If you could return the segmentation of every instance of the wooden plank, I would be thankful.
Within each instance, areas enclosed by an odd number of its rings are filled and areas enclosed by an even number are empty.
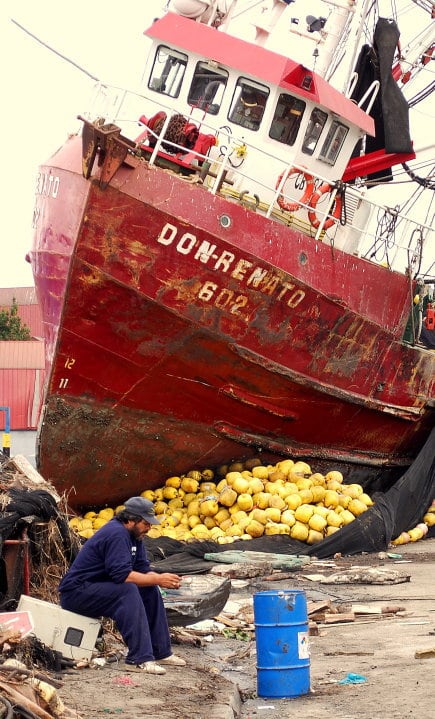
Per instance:
[[[221,614],[220,614],[213,618],[219,622],[231,628],[238,628],[236,629],[244,628],[246,623],[243,621],[231,619]]]
[[[382,615],[383,614],[396,614],[396,613],[405,611],[405,607],[404,606],[396,605],[388,605],[386,606],[381,608]]]
[[[351,610],[354,614],[367,615],[381,615],[381,607],[372,605],[364,604],[351,604]]]
[[[319,629],[318,624],[314,621],[309,621],[309,636],[318,636],[319,634]]]
[[[325,624],[332,624],[346,622],[351,622],[355,621],[355,615],[352,613],[338,613],[336,614],[326,615],[324,621]]]
[[[415,658],[423,658],[421,659],[428,658],[435,658],[435,647],[431,647],[433,648],[424,649],[415,651]]]
[[[17,454],[6,462],[3,466],[3,470],[12,468],[19,472],[27,480],[28,480],[35,489],[43,489],[52,495],[56,502],[60,502],[60,497],[52,485],[47,482],[42,476],[23,455]]]
[[[307,611],[309,616],[315,613],[327,611],[332,613],[336,613],[336,610],[332,607],[330,599],[325,601],[307,601]]]

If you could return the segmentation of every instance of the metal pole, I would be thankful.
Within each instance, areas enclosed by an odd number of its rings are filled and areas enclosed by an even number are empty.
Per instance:
[[[5,430],[3,433],[2,451],[6,456],[10,457],[10,448],[11,444],[10,439],[10,407],[0,407],[0,411],[5,411]]]

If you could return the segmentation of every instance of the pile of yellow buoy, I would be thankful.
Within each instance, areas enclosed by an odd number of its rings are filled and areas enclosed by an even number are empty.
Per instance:
[[[417,541],[425,536],[431,527],[435,526],[435,500],[433,500],[431,505],[423,517],[423,521],[418,524],[413,528],[407,531],[402,532],[397,538],[392,541],[392,544],[396,546],[405,544]]]
[[[244,462],[221,467],[215,472],[210,469],[189,471],[186,475],[169,477],[161,488],[143,491],[140,495],[154,502],[155,513],[161,524],[152,526],[148,533],[151,538],[164,536],[183,541],[208,539],[221,543],[230,543],[237,539],[248,540],[266,535],[283,534],[311,545],[336,532],[343,526],[351,522],[373,505],[373,501],[358,483],[345,484],[341,471],[332,470],[324,474],[313,472],[306,462],[285,459],[274,465],[263,465],[259,459],[251,459]],[[71,528],[86,540],[124,506],[113,508],[106,508],[96,512],[88,512],[82,517],[73,517],[69,523]],[[426,528],[435,520],[435,507],[428,509]],[[410,529],[408,541],[416,541],[417,537]]]

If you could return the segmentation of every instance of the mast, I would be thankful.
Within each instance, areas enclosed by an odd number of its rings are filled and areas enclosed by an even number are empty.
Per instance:
[[[298,5],[288,0],[272,0],[265,12],[263,6],[254,23],[256,33],[254,42],[278,51],[282,54],[289,55],[328,80],[333,76],[339,64],[343,61],[340,76],[344,76],[343,87],[347,88],[358,51],[366,16],[374,0],[321,0],[322,10],[317,16],[305,14],[310,11],[304,2],[298,12]],[[290,43],[288,35],[291,35]]]
[[[373,4],[373,0],[349,0],[346,4],[348,7],[348,18],[347,26],[342,28],[339,47],[336,51],[340,53],[340,56],[334,58],[331,52],[330,63],[326,66],[325,79],[330,81],[340,64],[341,91],[345,92],[348,88],[360,49],[366,21],[370,8]]]

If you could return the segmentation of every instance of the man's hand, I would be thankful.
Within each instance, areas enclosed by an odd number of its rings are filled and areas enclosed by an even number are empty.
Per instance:
[[[144,586],[157,585],[163,588],[170,589],[179,589],[182,579],[179,575],[171,573],[159,573],[151,571],[146,573],[136,572],[138,571],[132,571],[127,577],[125,581],[134,583],[138,586]]]
[[[182,579],[181,577],[175,574],[169,573],[164,573],[159,575],[160,579],[158,583],[160,587],[171,589],[179,589]]]

